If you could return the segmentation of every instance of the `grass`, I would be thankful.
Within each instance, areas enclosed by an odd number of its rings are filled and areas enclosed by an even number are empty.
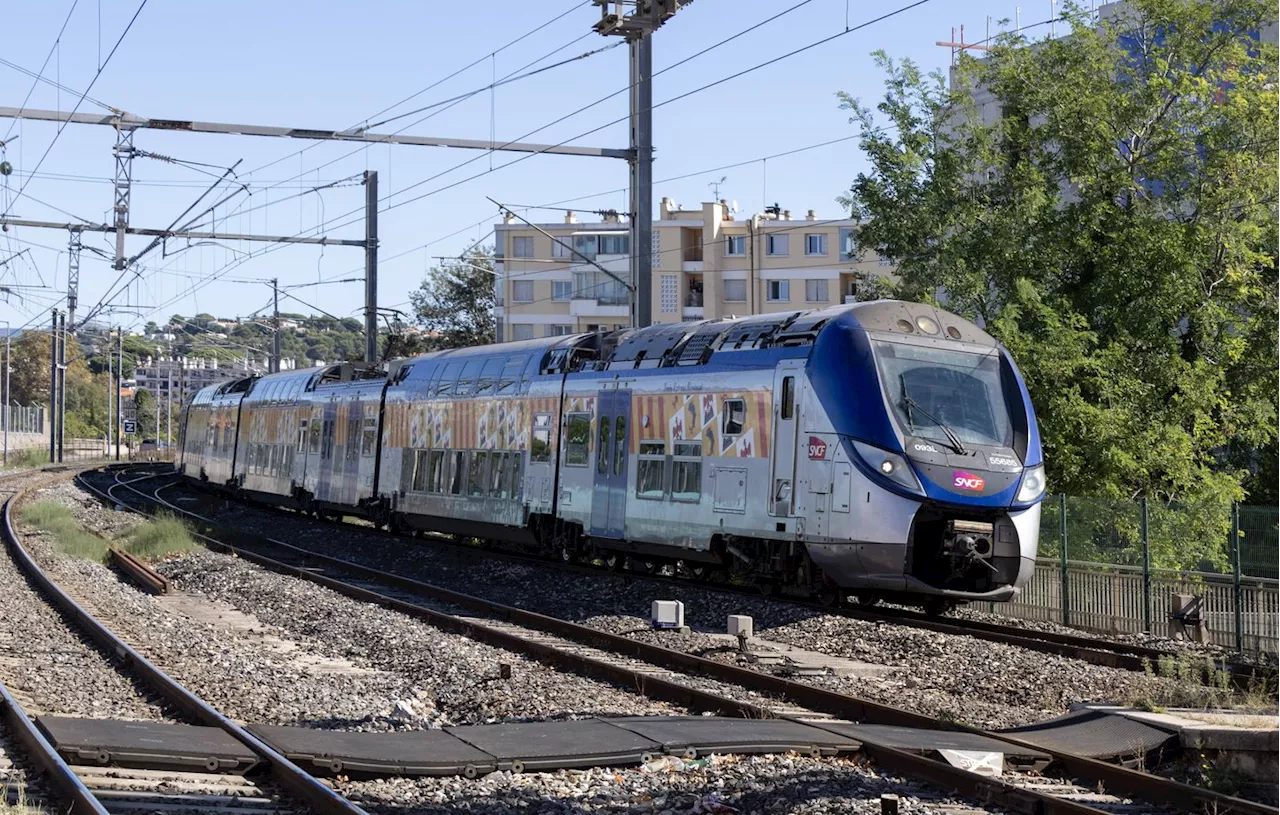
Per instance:
[[[125,549],[136,556],[145,560],[158,560],[172,554],[189,552],[201,548],[199,544],[193,539],[185,523],[173,515],[162,513],[154,518],[139,524],[128,531],[122,542]]]
[[[1247,688],[1237,690],[1232,688],[1232,678],[1230,673],[1217,667],[1212,656],[1187,651],[1161,656],[1155,665],[1143,659],[1143,672],[1149,677],[1168,680],[1153,688],[1153,695],[1132,701],[1139,708],[1153,712],[1165,712],[1168,708],[1269,710],[1275,708],[1275,687],[1264,680],[1252,680]]]
[[[21,780],[13,785],[0,784],[0,815],[45,815],[46,811],[42,808],[29,803],[26,797],[25,785]],[[16,785],[16,797],[13,796],[11,791]],[[10,802],[12,796],[14,802]]]
[[[19,512],[19,518],[25,523],[52,535],[63,552],[74,557],[105,563],[108,548],[112,542],[83,530],[68,507],[53,501],[40,501],[24,505]],[[145,560],[158,560],[172,554],[192,551],[200,547],[184,523],[172,515],[160,515],[155,518],[141,522],[126,532],[117,546]]]
[[[20,520],[51,535],[55,540],[62,551],[71,556],[100,562],[105,561],[109,542],[82,529],[69,508],[53,501],[39,501],[23,505],[18,512]]]
[[[14,450],[10,450],[7,457],[8,461],[6,467],[10,469],[20,469],[44,466],[49,463],[49,454],[47,448],[37,447]]]

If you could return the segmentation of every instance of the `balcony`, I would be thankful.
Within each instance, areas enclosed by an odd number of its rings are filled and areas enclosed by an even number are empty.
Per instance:
[[[703,270],[703,264],[702,260],[690,261],[692,260],[686,260],[682,262],[682,271],[688,273],[701,273]]]
[[[630,317],[630,307],[628,299],[624,297],[608,296],[596,298],[580,297],[576,295],[570,302],[570,314],[577,316],[590,317]]]

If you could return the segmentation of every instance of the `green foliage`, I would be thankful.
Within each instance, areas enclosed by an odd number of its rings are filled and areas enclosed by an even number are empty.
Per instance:
[[[187,526],[179,519],[167,513],[161,513],[154,518],[134,526],[125,535],[122,541],[124,548],[131,553],[146,560],[158,560],[173,554],[179,554],[199,549],[200,545],[193,539]]]
[[[23,469],[43,466],[49,463],[49,456],[47,446],[31,448],[26,448],[18,450],[10,450],[8,454],[8,461],[7,468],[12,469]]]
[[[887,75],[886,94],[874,109],[844,95],[872,169],[857,176],[844,202],[860,220],[859,243],[899,262],[898,296],[929,301],[945,290],[947,308],[982,322],[1009,349],[1025,376],[1039,418],[1052,490],[1116,501],[1148,497],[1152,507],[1152,541],[1174,561],[1221,560],[1228,536],[1230,501],[1275,494],[1275,442],[1277,434],[1277,274],[1276,49],[1248,35],[1274,17],[1274,5],[1258,0],[1133,0],[1126,15],[1097,29],[1080,14],[1069,36],[1034,46],[1010,34],[983,61],[961,60],[950,88],[942,75],[923,76],[912,63],[878,56]],[[1131,514],[1106,524],[1107,532],[1130,542],[1135,532]],[[971,88],[984,88],[994,100],[980,110]]]
[[[25,523],[50,534],[63,552],[73,557],[101,562],[105,560],[108,547],[107,541],[82,529],[75,519],[70,509],[53,501],[42,501],[23,505],[18,517]]]
[[[495,302],[495,275],[493,254],[488,248],[472,247],[460,261],[448,261],[430,270],[420,287],[410,294],[415,320],[426,333],[422,340],[425,351],[472,346],[494,342],[496,328],[493,313]]]

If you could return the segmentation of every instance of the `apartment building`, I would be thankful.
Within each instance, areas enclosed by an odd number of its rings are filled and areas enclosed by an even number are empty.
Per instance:
[[[869,278],[892,275],[893,265],[854,245],[855,220],[818,218],[814,210],[795,220],[788,210],[771,211],[739,220],[723,201],[703,203],[699,209],[684,210],[665,197],[653,229],[652,315],[654,324],[816,308],[854,300]],[[617,216],[606,216],[601,222],[583,223],[571,212],[560,222],[529,226],[508,216],[495,226],[498,340],[502,341],[621,328],[631,324],[629,291],[622,281],[630,281],[630,226]]]
[[[175,399],[184,399],[207,385],[247,376],[265,374],[268,369],[268,360],[243,357],[224,361],[183,357],[146,357],[138,361],[134,373],[135,387],[147,389],[161,401],[167,399],[171,387]],[[291,370],[295,364],[294,359],[281,359],[282,370]]]

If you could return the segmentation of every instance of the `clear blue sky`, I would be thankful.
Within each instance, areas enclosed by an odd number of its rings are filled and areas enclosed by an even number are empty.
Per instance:
[[[580,0],[363,3],[150,0],[89,95],[140,116],[334,129],[352,126],[565,11],[566,17],[387,115],[471,91],[565,45],[540,66],[613,43],[589,32],[599,9]],[[540,155],[439,192],[439,188],[520,158],[522,154],[324,143],[236,136],[188,135],[142,130],[135,137],[136,148],[221,168],[242,159],[238,174],[255,192],[217,210],[220,230],[291,235],[363,206],[363,189],[356,184],[282,201],[312,186],[375,169],[386,205],[435,192],[381,214],[380,302],[401,304],[436,255],[453,255],[488,232],[497,216],[485,195],[512,204],[538,204],[625,187],[624,161]],[[841,89],[867,100],[879,97],[882,77],[869,56],[876,49],[945,70],[950,52],[933,44],[964,23],[968,41],[982,39],[988,21],[1015,17],[1014,0],[932,0],[921,7],[655,111],[656,180],[774,154],[854,133],[834,94]],[[145,316],[119,312],[111,321],[127,324],[179,314],[246,315],[268,302],[268,287],[226,279],[278,277],[284,285],[359,275],[364,257],[358,248],[290,246],[242,261],[221,280],[184,295],[194,283],[266,244],[228,244],[145,258],[140,279],[116,302]],[[4,157],[15,167],[0,201],[16,217],[66,222],[60,209],[98,224],[111,220],[112,129],[68,125],[21,198],[9,206],[55,135],[54,123],[0,121],[0,135],[10,130]],[[456,137],[514,139],[627,85],[626,47],[622,46],[463,102],[405,132]],[[813,207],[821,218],[839,215],[836,198],[865,163],[853,140],[762,163],[656,184],[655,201],[666,195],[692,209],[711,196],[708,183],[726,175],[720,194],[749,213],[775,201],[797,213]],[[653,99],[665,100],[878,16],[905,3],[814,0],[803,8],[656,78]],[[136,9],[140,0],[80,0],[44,74],[82,92]],[[696,0],[654,36],[654,68],[660,70],[793,4],[787,0]],[[141,227],[168,227],[212,179],[194,169],[141,157],[135,160],[131,223]],[[12,228],[0,236],[0,259],[23,248],[31,251],[0,269],[0,285],[65,287],[67,234],[60,231]],[[73,0],[12,4],[5,15],[4,58],[33,71],[42,65]],[[626,93],[528,137],[527,141],[559,142],[626,115]],[[337,316],[359,316],[362,285],[349,282],[295,290],[297,296]],[[108,261],[85,249],[81,269],[81,313],[98,301],[117,276]],[[21,289],[0,306],[0,319],[21,325],[57,298],[47,290]],[[20,106],[33,80],[0,65],[0,105]],[[26,106],[70,110],[77,96],[41,84]],[[626,147],[625,121],[578,140],[586,145]],[[1023,24],[1050,17],[1049,0],[1022,5]],[[626,208],[622,192],[582,201],[581,206]],[[332,237],[362,238],[363,224],[327,229]],[[95,234],[84,241],[110,254],[113,236]],[[142,249],[149,239],[129,237],[130,252]],[[296,302],[281,303],[288,311],[312,311]],[[415,121],[412,117],[378,129],[394,130]],[[86,99],[81,112],[105,112]]]

